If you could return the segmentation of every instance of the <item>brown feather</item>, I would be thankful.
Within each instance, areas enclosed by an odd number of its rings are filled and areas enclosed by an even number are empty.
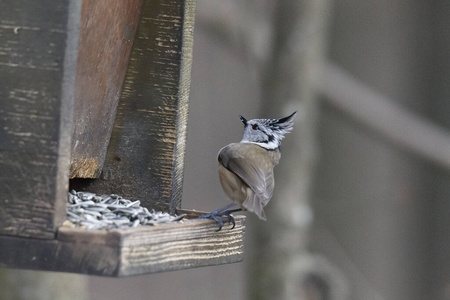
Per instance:
[[[267,150],[255,144],[249,143],[233,143],[223,147],[219,153],[219,178],[224,191],[232,200],[240,204],[242,208],[255,213],[262,219],[266,220],[263,208],[268,203],[272,196],[274,187],[273,167],[278,164],[281,155],[279,150]]]

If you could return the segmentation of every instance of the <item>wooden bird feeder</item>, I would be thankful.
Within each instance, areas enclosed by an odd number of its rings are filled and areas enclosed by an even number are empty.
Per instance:
[[[0,266],[6,267],[69,272],[109,276],[124,276],[235,262],[242,260],[245,217],[236,216],[236,227],[231,231],[228,225],[218,233],[216,223],[209,220],[189,220],[184,222],[124,229],[96,230],[60,227],[66,217],[66,204],[69,187],[101,194],[115,193],[131,199],[140,199],[143,206],[172,213],[180,213],[192,54],[195,2],[191,0],[63,0],[36,0],[32,1],[8,1],[0,3]],[[196,213],[187,211],[192,217]]]

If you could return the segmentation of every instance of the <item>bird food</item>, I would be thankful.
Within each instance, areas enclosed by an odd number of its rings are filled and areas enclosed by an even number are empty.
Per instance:
[[[136,227],[140,225],[156,225],[171,222],[181,221],[185,215],[178,216],[159,211],[149,210],[145,207],[142,207],[139,200],[133,201],[125,199],[120,196],[115,194],[107,195],[99,195],[89,192],[77,192],[73,190],[68,193],[67,211],[66,209],[67,219],[62,226],[75,227],[80,227],[88,229],[119,228]]]

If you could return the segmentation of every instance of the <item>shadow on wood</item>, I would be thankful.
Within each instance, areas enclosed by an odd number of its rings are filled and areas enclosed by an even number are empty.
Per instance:
[[[115,193],[132,200],[140,199],[144,206],[173,213],[180,206],[182,188],[190,80],[195,5],[193,0],[179,0],[168,2],[153,0],[146,0],[143,4],[141,13],[119,104],[104,164],[100,158],[105,153],[97,154],[93,152],[80,161],[81,165],[91,170],[103,164],[103,171],[98,180],[86,181],[83,187],[78,180],[78,189],[107,194]],[[101,136],[106,131],[100,126],[90,126],[89,135]],[[87,145],[98,141],[88,136],[83,142]],[[73,146],[79,144],[79,140],[73,140]],[[90,175],[98,175],[97,170]],[[98,157],[93,160],[85,161],[93,157]],[[97,151],[90,145],[92,151]],[[102,106],[110,104],[100,103]]]
[[[116,113],[116,109],[128,65],[129,58],[139,18],[143,0],[113,1],[103,1],[83,0],[80,29],[78,64],[77,69],[72,135],[72,146],[70,178],[97,178],[101,172]]]

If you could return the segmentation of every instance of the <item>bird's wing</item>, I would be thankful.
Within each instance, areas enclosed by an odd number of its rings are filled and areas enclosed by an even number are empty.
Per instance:
[[[246,147],[228,147],[224,147],[219,154],[222,160],[221,162],[224,166],[226,168],[238,176],[254,191],[255,195],[262,205],[264,207],[269,201],[272,196],[274,187],[273,168],[272,164],[266,171],[259,166],[264,165],[264,158],[254,153]],[[258,152],[260,147],[255,145],[252,145]]]

